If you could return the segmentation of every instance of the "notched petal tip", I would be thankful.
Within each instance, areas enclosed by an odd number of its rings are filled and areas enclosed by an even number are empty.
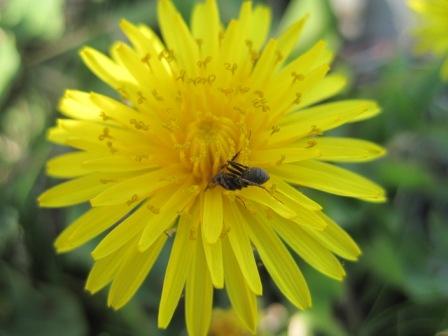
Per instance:
[[[57,254],[61,254],[66,253],[73,251],[76,247],[74,247],[69,243],[71,242],[64,242],[56,240],[53,245],[53,246],[55,249]]]
[[[90,58],[94,55],[93,54],[96,50],[91,47],[85,46],[81,48],[78,53],[79,53],[79,55],[85,63],[89,58]]]

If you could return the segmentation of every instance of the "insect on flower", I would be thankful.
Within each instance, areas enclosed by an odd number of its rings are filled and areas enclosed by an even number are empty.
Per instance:
[[[257,167],[249,167],[235,161],[239,154],[238,152],[229,160],[213,178],[212,185],[219,185],[227,190],[240,190],[243,188],[250,186],[256,186],[264,189],[263,184],[269,180],[270,176],[264,169]]]

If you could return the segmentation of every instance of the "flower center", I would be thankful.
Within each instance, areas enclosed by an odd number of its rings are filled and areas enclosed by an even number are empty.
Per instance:
[[[220,167],[236,153],[237,149],[238,132],[234,122],[225,117],[220,117],[212,115],[206,115],[193,122],[188,126],[186,142],[190,146],[187,155],[188,162],[195,177],[200,179],[205,183],[209,183],[215,174],[219,171]]]

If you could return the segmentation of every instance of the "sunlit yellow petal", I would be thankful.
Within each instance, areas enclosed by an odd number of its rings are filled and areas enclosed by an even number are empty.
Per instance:
[[[133,206],[124,205],[119,206],[95,208],[89,210],[73,222],[59,235],[54,244],[59,253],[72,250],[82,245],[95,237],[113,225],[130,211],[132,210]]]
[[[122,82],[128,81],[132,82],[132,80],[128,73],[109,58],[103,54],[92,48],[84,47],[80,53],[81,57],[85,63],[95,75],[114,88],[119,88]]]
[[[308,18],[307,15],[293,24],[284,32],[278,37],[278,43],[279,49],[283,58],[286,59],[290,56],[289,55],[297,43],[304,26]]]
[[[170,1],[166,0],[160,0],[158,3],[158,12],[160,27],[165,41],[167,45],[174,53],[174,55],[181,66],[190,74],[195,74],[197,71],[196,63],[199,57],[198,47],[181,16]]]
[[[107,173],[140,171],[144,173],[143,171],[147,171],[155,169],[159,167],[151,160],[149,156],[143,157],[135,157],[124,155],[109,155],[103,156],[95,155],[95,158],[90,158],[83,161],[82,166],[84,169],[93,172],[102,172]]]
[[[137,202],[149,196],[153,192],[172,183],[172,180],[166,177],[170,173],[166,170],[157,170],[142,174],[125,180],[106,189],[95,197],[91,199],[92,206],[103,206]]]
[[[385,149],[380,146],[368,141],[358,139],[330,137],[321,137],[305,141],[308,142],[312,142],[314,148],[320,152],[319,160],[328,161],[351,162],[360,162],[373,160],[385,155]]]
[[[46,191],[39,196],[38,200],[40,207],[57,207],[68,206],[84,202],[94,197],[111,184],[112,184],[121,178],[115,177],[108,178],[103,175],[97,174],[91,174],[86,176],[80,177],[60,184]]]
[[[352,260],[356,260],[360,257],[361,252],[358,246],[348,234],[344,230],[328,217],[322,214],[320,214],[327,223],[326,228],[322,231],[309,230],[305,227],[302,227],[312,236],[324,246],[334,253],[345,259]]]
[[[153,217],[152,222],[147,225],[142,233],[139,243],[139,248],[143,251],[153,244],[158,237],[166,230],[168,230],[178,216],[178,214],[182,212],[186,206],[192,203],[196,197],[199,191],[197,186],[187,186],[175,192],[173,196],[169,198],[166,202]]]
[[[228,203],[226,210],[226,223],[229,228],[228,230],[227,236],[234,254],[239,265],[241,271],[249,287],[255,294],[260,295],[262,294],[262,285],[248,235],[246,231],[247,224],[245,220],[237,210],[233,204]]]
[[[331,97],[341,92],[345,88],[347,84],[347,80],[344,76],[331,74],[324,79],[319,83],[312,88],[311,91],[306,94],[301,101],[297,106],[297,108],[304,108],[309,106],[317,102],[319,102]]]
[[[191,335],[203,336],[207,335],[208,330],[211,320],[211,316],[213,296],[213,289],[211,279],[207,267],[203,250],[201,246],[202,240],[199,235],[196,244],[196,253],[190,257],[193,259],[187,280],[185,294],[185,316],[188,333]]]
[[[319,157],[320,156],[320,152],[314,148],[282,147],[283,148],[267,149],[252,152],[251,164],[255,166],[261,165],[266,166],[273,165],[277,165],[283,163],[288,163],[301,161]]]
[[[86,175],[91,172],[82,165],[85,161],[94,159],[97,157],[97,153],[83,152],[74,152],[72,153],[64,154],[51,159],[47,163],[47,174],[55,177],[66,178],[71,178]]]
[[[342,168],[326,163],[315,161],[308,161],[305,163],[298,163],[294,165],[282,165],[284,166],[272,169],[275,173],[292,183],[336,194],[342,196],[354,197],[371,202],[384,202],[386,197],[384,189],[373,182],[359,175]]]
[[[219,34],[221,27],[218,8],[216,0],[208,0],[203,4],[198,4],[194,9],[192,17],[192,32],[195,38],[199,40],[201,52],[204,57],[209,56],[213,58],[217,56],[219,45]]]
[[[140,252],[135,245],[127,254],[122,261],[120,268],[117,271],[112,282],[108,297],[108,305],[115,309],[119,309],[124,305],[132,298],[151,269],[155,262],[166,240],[166,236],[162,236],[147,250],[143,252]]]
[[[219,288],[223,288],[224,284],[223,256],[222,245],[220,240],[212,244],[208,243],[204,240],[204,234],[203,236],[203,246],[206,260],[214,287]]]
[[[158,326],[164,329],[168,326],[182,293],[192,260],[192,256],[196,254],[196,241],[190,238],[190,234],[192,227],[192,223],[189,217],[183,216],[179,221],[179,223],[165,274],[159,308],[158,319]]]
[[[152,119],[144,114],[137,112],[131,108],[113,99],[106,96],[95,93],[91,93],[89,97],[91,101],[100,112],[99,112],[104,120],[113,120],[121,124],[126,127],[139,131],[144,132],[148,132],[151,126]]]
[[[217,241],[221,234],[223,225],[223,206],[222,195],[221,191],[216,188],[207,190],[204,194],[204,198],[202,216],[202,229],[204,233],[204,237],[206,242],[210,244],[214,244]]]
[[[336,257],[309,235],[308,235],[306,231],[299,227],[295,226],[281,218],[274,220],[273,227],[287,243],[289,245],[309,264],[324,274],[328,275],[328,276],[341,281],[345,275],[345,272],[342,266]]]
[[[248,189],[243,189],[240,193],[242,197],[260,204],[272,209],[274,211],[280,215],[286,218],[295,218],[296,212],[289,208],[279,201],[267,190],[260,189],[256,188],[246,188]]]
[[[257,5],[253,11],[251,24],[251,28],[249,32],[248,40],[251,41],[255,52],[258,52],[259,48],[262,46],[265,41],[270,29],[271,19],[271,12],[268,6],[261,5]]]
[[[142,204],[135,212],[131,214],[108,234],[96,247],[92,252],[92,257],[96,260],[98,260],[106,257],[121,247],[141,233],[148,221],[150,220],[152,213],[150,209],[148,209],[147,204]]]
[[[270,275],[283,294],[297,307],[303,309],[311,306],[311,297],[307,285],[303,276],[291,255],[272,229],[262,220],[256,221],[251,218],[248,222],[251,239],[256,247],[259,254]],[[260,220],[263,217],[259,216]]]
[[[93,266],[88,276],[85,287],[92,295],[97,292],[106,286],[112,281],[115,274],[122,262],[129,249],[133,248],[133,244],[127,244],[113,253],[102,259],[95,261]]]
[[[292,140],[311,135],[317,135],[325,131],[342,125],[370,112],[375,113],[379,110],[378,106],[373,102],[369,101],[345,101],[333,103],[329,103],[296,112],[285,118],[278,132],[273,134],[270,141],[274,144]]]
[[[271,175],[271,179],[273,183],[276,194],[280,193],[287,197],[292,201],[310,210],[320,210],[323,208],[317,203],[309,198],[298,190],[287,183],[283,181],[283,179]]]
[[[60,100],[59,107],[60,112],[64,115],[71,118],[83,120],[99,121],[103,120],[101,116],[101,110],[90,101],[90,97],[88,93],[80,91],[72,90],[67,90],[64,94],[63,98]]]
[[[240,267],[237,260],[232,251],[230,245],[227,240],[224,240],[223,247],[225,258],[224,257],[225,276],[226,290],[233,308],[245,326],[253,333],[255,333],[258,318],[257,313],[257,304],[255,295],[246,284],[246,281],[240,270]]]

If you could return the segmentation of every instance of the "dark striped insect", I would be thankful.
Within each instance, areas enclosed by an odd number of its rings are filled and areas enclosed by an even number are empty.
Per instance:
[[[264,169],[257,167],[249,167],[235,161],[240,153],[238,151],[231,160],[227,161],[227,162],[217,174],[213,177],[212,184],[219,185],[225,189],[230,190],[240,190],[246,187],[251,186],[256,186],[265,189],[262,185],[268,181],[270,177],[268,173]]]

